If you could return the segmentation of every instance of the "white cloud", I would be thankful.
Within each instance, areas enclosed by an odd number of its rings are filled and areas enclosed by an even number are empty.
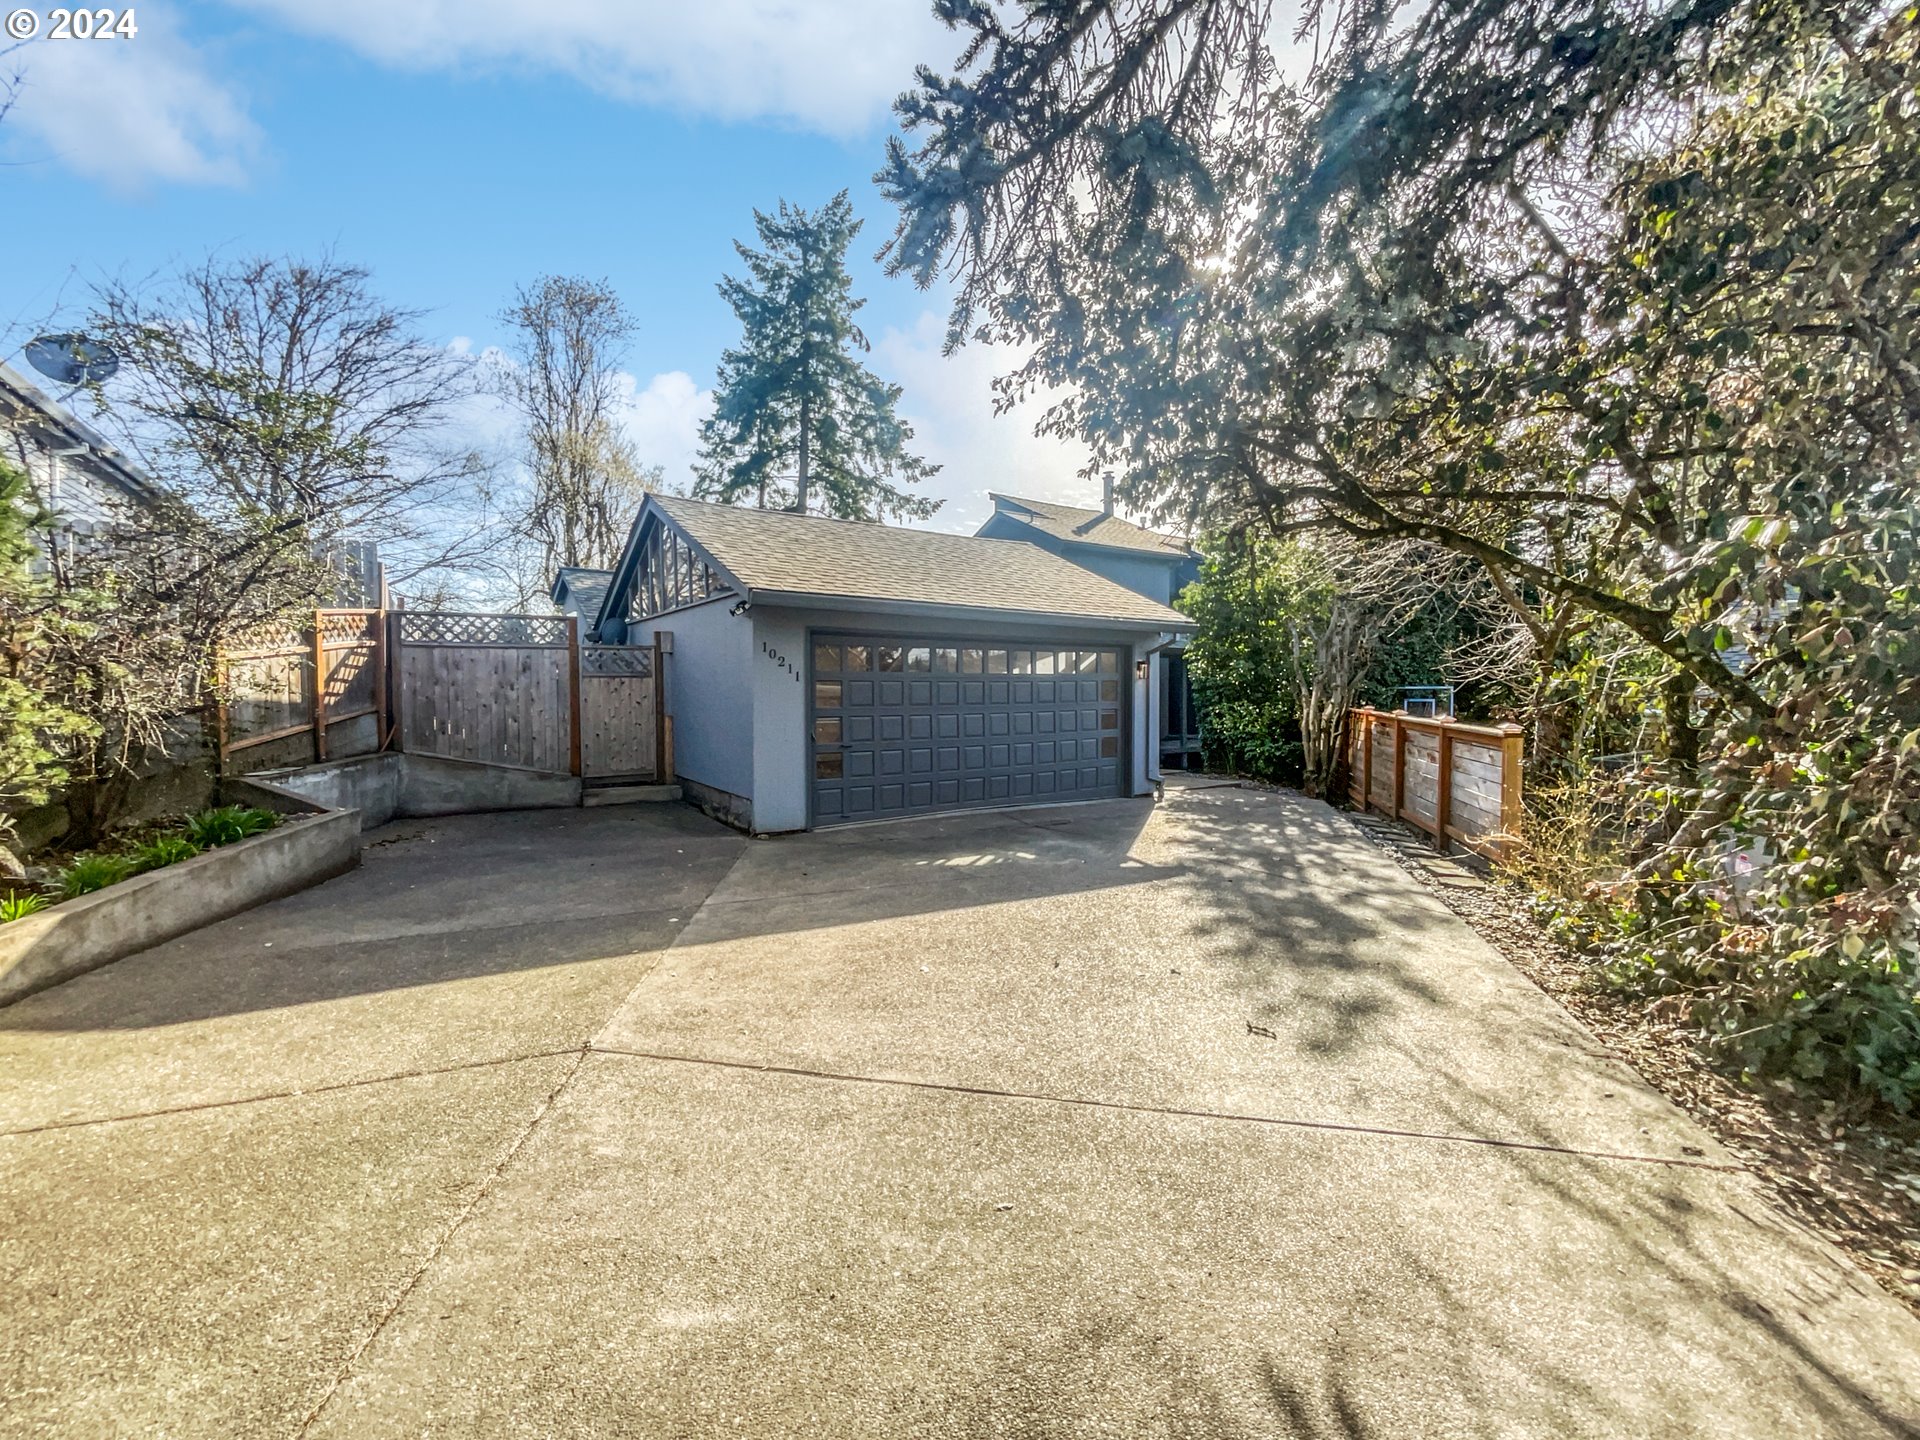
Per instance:
[[[71,170],[124,191],[137,191],[154,182],[240,185],[261,146],[261,134],[235,93],[221,84],[181,36],[173,8],[142,3],[138,8],[138,35],[114,40],[34,40],[7,58],[24,73],[17,100],[2,133],[13,161],[28,164],[50,157]]]
[[[232,0],[247,10],[272,16],[293,29],[337,41],[383,64],[421,70],[529,68],[569,75],[615,98],[662,104],[727,120],[777,119],[840,135],[857,133],[884,116],[894,96],[910,84],[917,60],[951,58],[953,39],[922,0],[844,0],[805,4],[797,0],[419,0],[403,6],[388,0]]]
[[[946,502],[928,525],[946,531],[971,534],[991,511],[989,490],[1088,505],[1099,504],[1098,485],[1079,476],[1089,454],[1082,444],[1034,435],[1033,426],[1043,406],[1033,402],[1005,415],[995,415],[991,379],[1016,363],[1010,352],[971,344],[950,358],[940,353],[945,331],[944,317],[927,310],[911,329],[888,329],[878,337],[867,361],[879,376],[904,387],[900,412],[916,432],[910,448],[943,468],[922,490]],[[685,487],[698,450],[698,428],[711,409],[713,394],[683,370],[670,370],[644,380],[622,373],[619,419],[641,463],[663,467],[668,485]],[[519,433],[511,409],[494,395],[477,396],[461,421],[466,441],[508,461]],[[489,347],[477,357],[485,364],[507,363],[499,350]],[[456,352],[469,353],[472,343],[461,336],[451,343]]]
[[[712,391],[701,389],[687,372],[677,370],[654,375],[643,387],[633,375],[622,375],[623,399],[621,421],[641,464],[662,466],[667,483],[677,490],[689,482],[689,471],[697,453],[699,428],[712,404]]]
[[[1006,414],[995,414],[992,379],[1016,366],[1018,358],[1006,350],[971,344],[949,357],[941,354],[946,328],[944,317],[928,310],[910,330],[889,329],[876,340],[870,364],[880,376],[904,388],[899,410],[915,430],[914,450],[944,467],[924,489],[947,502],[929,524],[938,529],[970,533],[992,512],[989,490],[1067,503],[1098,505],[1098,485],[1079,477],[1090,456],[1083,443],[1034,435],[1032,431],[1046,404],[1032,401]]]

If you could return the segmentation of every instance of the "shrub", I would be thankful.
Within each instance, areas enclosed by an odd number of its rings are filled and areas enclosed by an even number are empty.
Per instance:
[[[131,862],[122,856],[96,854],[79,857],[61,872],[57,882],[61,898],[70,899],[97,891],[127,878],[134,871]]]
[[[19,919],[44,909],[47,903],[43,896],[29,892],[13,892],[0,899],[0,924]]]
[[[191,858],[199,853],[199,847],[186,837],[178,835],[163,835],[130,850],[126,856],[135,874],[166,867]]]
[[[206,849],[228,844],[262,833],[274,827],[279,818],[272,812],[262,809],[237,806],[225,806],[207,810],[190,817],[185,826],[186,838],[198,849]]]
[[[1205,709],[1204,756],[1208,768],[1273,782],[1297,783],[1301,775],[1303,760],[1297,714],[1289,698],[1276,698],[1260,701],[1233,699],[1217,700]]]

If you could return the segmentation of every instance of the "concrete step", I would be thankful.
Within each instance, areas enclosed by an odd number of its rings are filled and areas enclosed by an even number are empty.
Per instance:
[[[581,803],[583,807],[589,807],[646,803],[676,802],[682,799],[681,786],[670,784],[630,784],[585,788],[582,793]]]

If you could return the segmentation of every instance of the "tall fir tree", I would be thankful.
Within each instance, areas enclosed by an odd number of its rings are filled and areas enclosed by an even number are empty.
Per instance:
[[[705,498],[851,519],[926,518],[942,503],[904,488],[923,482],[940,468],[906,450],[914,432],[896,413],[902,389],[875,376],[856,356],[870,348],[854,317],[865,302],[854,297],[844,259],[861,226],[844,191],[813,213],[781,201],[776,215],[754,212],[761,249],[734,245],[750,273],[746,279],[724,277],[718,289],[742,322],[742,342],[721,357],[712,414],[702,428],[695,494]]]

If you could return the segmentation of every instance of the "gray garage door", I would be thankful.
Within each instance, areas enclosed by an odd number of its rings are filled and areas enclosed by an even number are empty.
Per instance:
[[[820,825],[966,807],[1109,797],[1122,794],[1126,765],[1122,653],[1117,649],[1025,643],[845,635],[816,637],[812,648],[811,749],[814,824]]]

